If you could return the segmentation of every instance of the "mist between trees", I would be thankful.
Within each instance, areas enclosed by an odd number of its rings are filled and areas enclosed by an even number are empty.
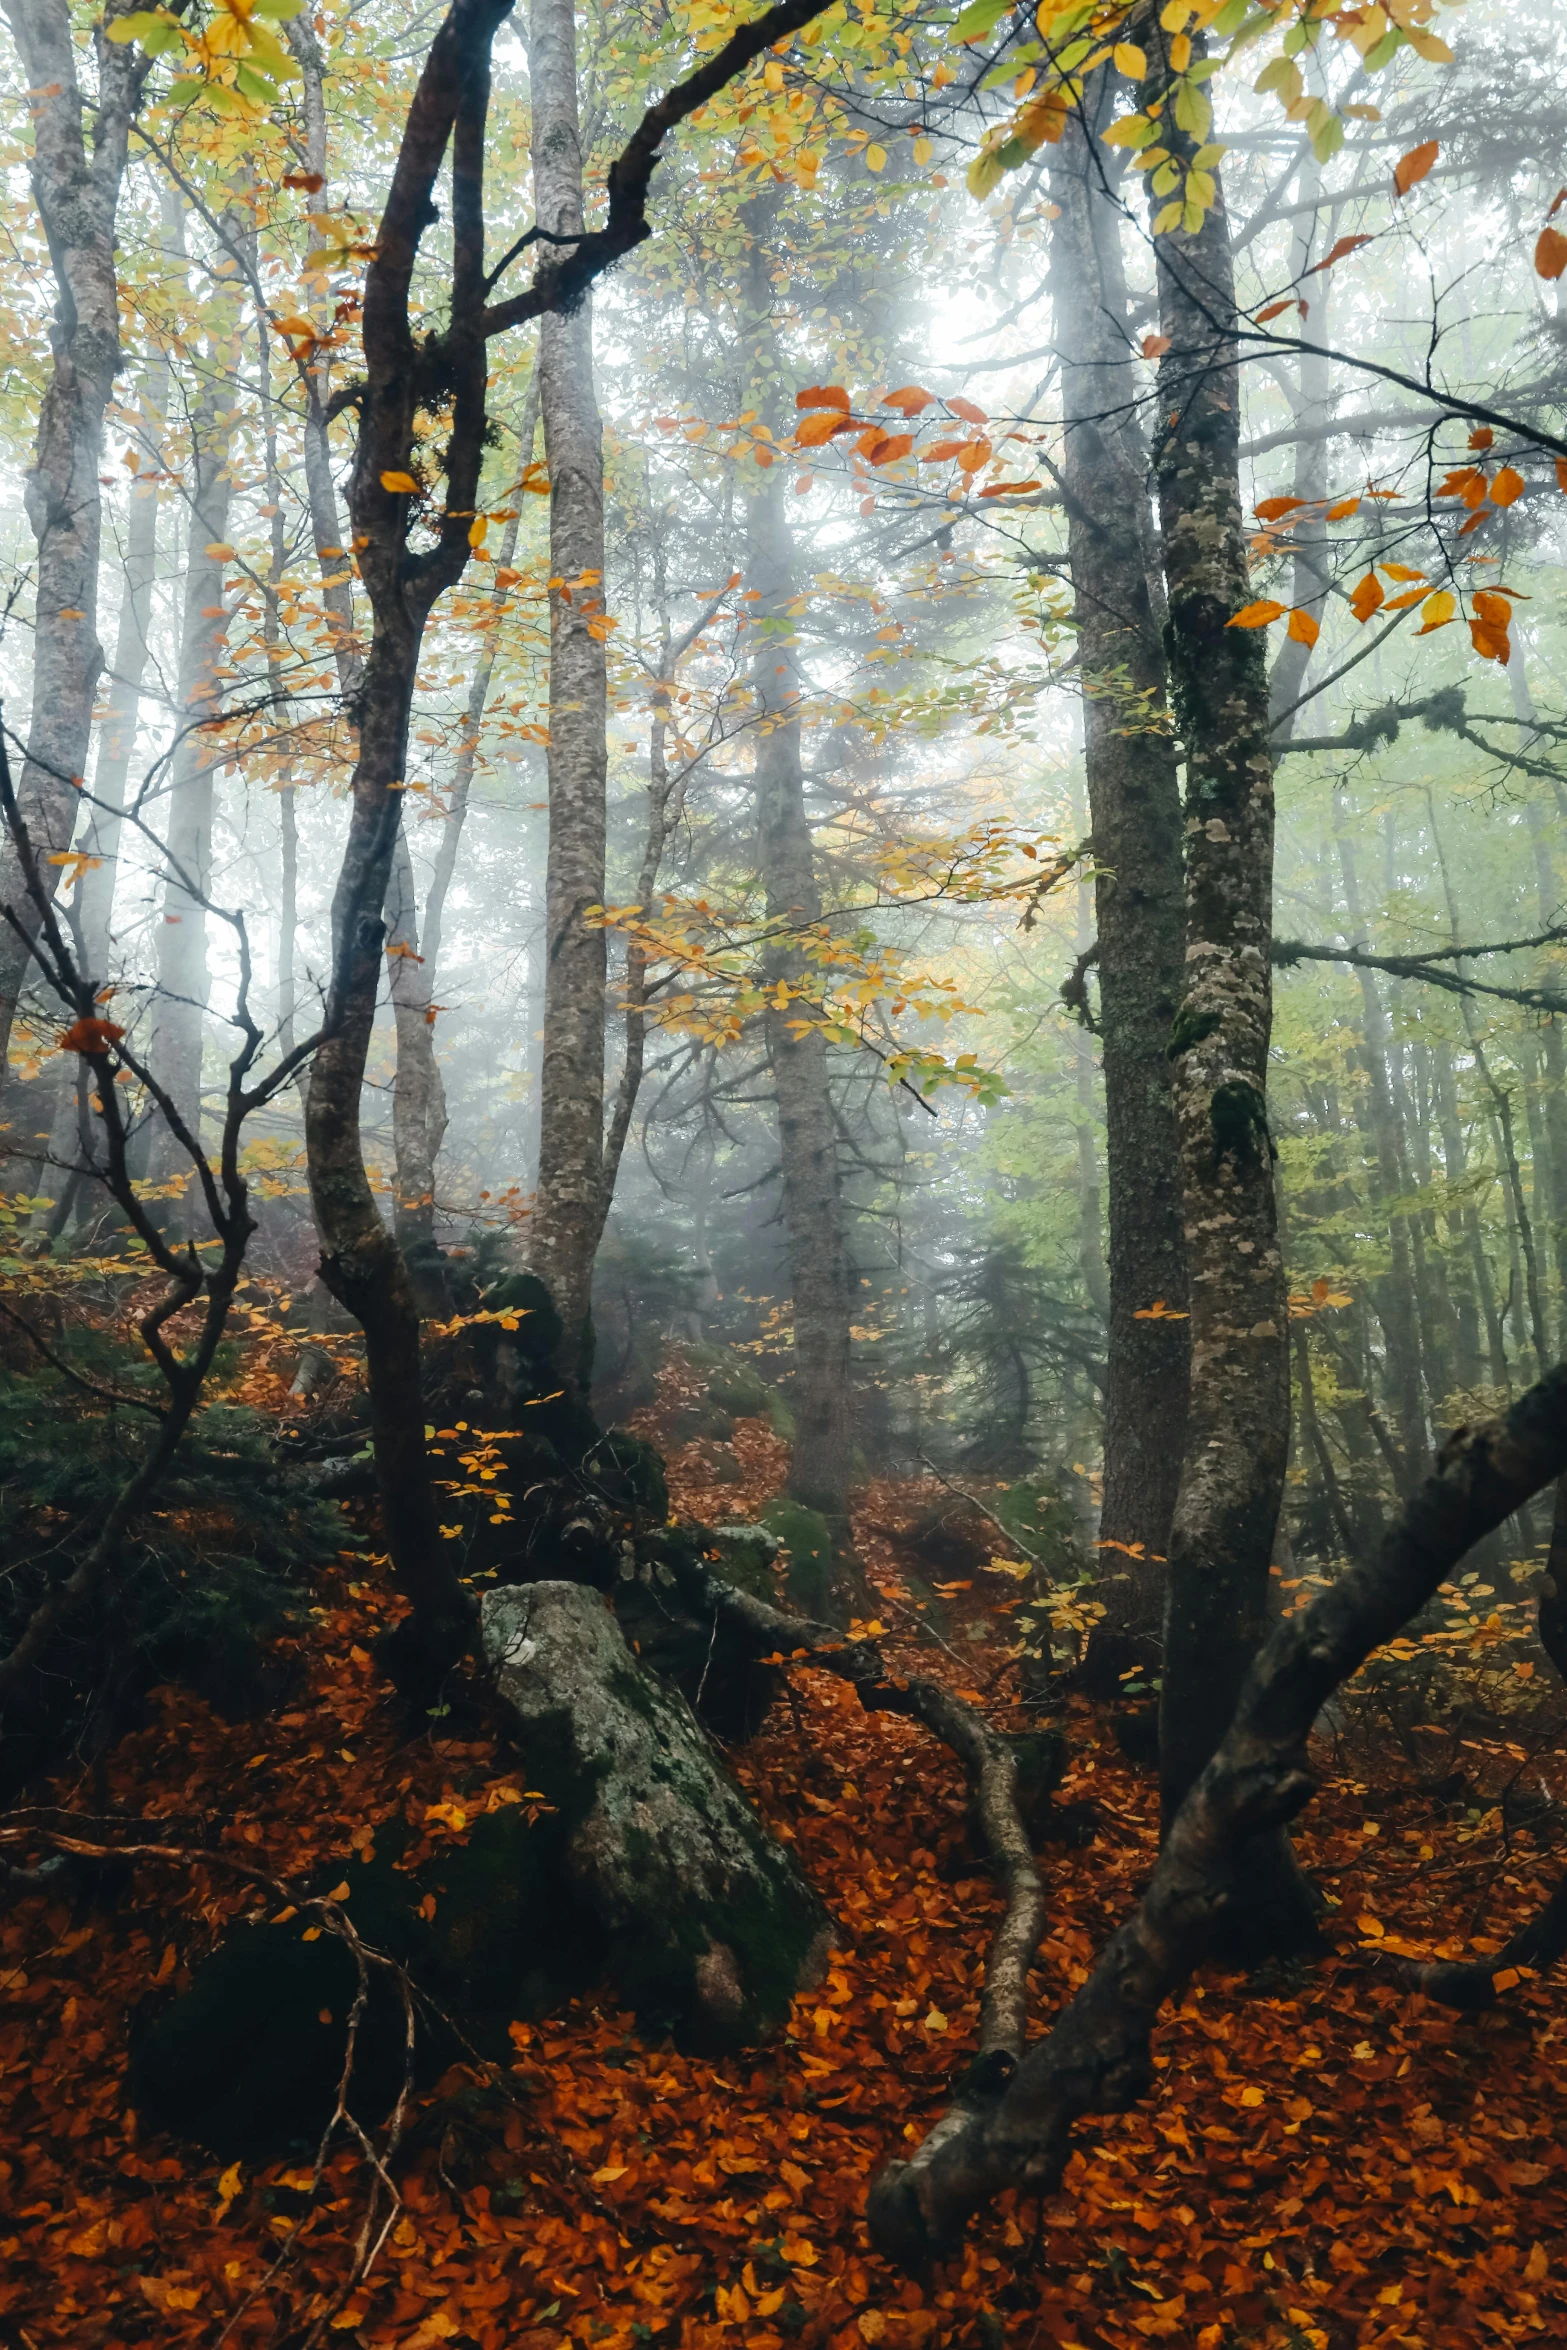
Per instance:
[[[1428,2101],[1385,2131],[1424,2146],[1455,2012],[1551,2040],[1567,1600],[1567,712],[1557,583],[1567,511],[1567,22],[1560,11],[1224,0],[605,6],[454,0],[444,14],[233,0],[138,9],[6,0],[4,489],[0,489],[0,1793],[5,1962],[49,1988],[48,1949],[80,1950],[94,2073],[38,2064],[13,2116],[34,2213],[74,2180],[93,2223],[50,2253],[19,2237],[23,2341],[144,2341],[587,2343],[1197,2342],[1201,2350],[1553,2337],[1551,2230],[1447,2158],[1464,2243],[1398,2234],[1302,2182],[1366,2099],[1329,2081],[1294,2151],[1121,2169],[1135,2204],[1092,2189],[1082,2118],[1167,2114],[1202,1996],[1235,2044],[1354,1981]],[[1407,1806],[1428,1879],[1345,1875],[1342,1806]],[[416,2292],[398,2252],[479,2212],[504,2252]],[[584,2085],[610,2041],[655,2093],[634,2147]],[[150,2235],[123,2129],[191,2186]],[[914,1992],[873,1948],[857,1877],[911,1939]],[[692,2138],[688,2097],[727,2131],[741,2214]],[[73,2102],[98,2117],[61,2173],[40,2116]],[[814,2118],[839,2133],[833,2182],[799,2167]],[[129,2299],[90,2271],[153,2240]],[[1283,2197],[1274,2233],[1240,2237],[1251,2189]],[[1484,2244],[1483,2286],[1456,2301],[1446,2273]]]

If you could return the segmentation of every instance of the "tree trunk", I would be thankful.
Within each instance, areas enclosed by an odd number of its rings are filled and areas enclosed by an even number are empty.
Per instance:
[[[95,32],[98,93],[89,161],[70,10],[63,0],[4,0],[30,97],[33,134],[31,181],[55,276],[57,299],[51,330],[52,369],[39,414],[33,465],[25,481],[24,504],[37,544],[31,704],[27,751],[17,789],[18,810],[38,855],[40,879],[51,897],[64,870],[46,860],[70,848],[90,742],[94,696],[104,659],[97,632],[103,419],[121,363],[114,244],[128,137],[150,61],[138,48],[109,43]],[[0,902],[20,928],[0,923],[0,1090],[4,1090],[7,1049],[40,919],[9,839],[0,852]]]
[[[85,974],[101,985],[108,979],[113,905],[126,788],[137,741],[142,681],[149,656],[148,637],[156,572],[159,481],[169,383],[168,360],[159,358],[144,385],[140,456],[146,471],[132,482],[124,553],[123,582],[108,707],[98,745],[91,799],[77,846],[93,862],[83,869],[75,888],[76,927]],[[51,1166],[39,1189],[61,1206],[60,1228],[69,1218],[63,1203],[73,1167],[86,1162],[82,1142],[91,1137],[91,1121],[82,1126],[80,1081],[62,1086],[49,1147]]]
[[[566,315],[548,314],[541,322],[538,361],[550,511],[550,646],[549,843],[546,882],[546,970],[538,1184],[529,1236],[530,1267],[545,1283],[563,1320],[560,1373],[584,1392],[591,1375],[591,1284],[602,1194],[606,989],[606,935],[586,917],[605,895],[607,668],[603,612],[604,526],[602,428],[594,389],[591,304]],[[555,236],[583,229],[582,173],[573,0],[534,0],[530,54],[536,218]]]
[[[1181,1455],[1189,1374],[1186,1261],[1171,1093],[1170,1034],[1181,985],[1183,926],[1179,788],[1164,698],[1164,659],[1153,585],[1158,559],[1136,412],[1117,208],[1103,194],[1098,176],[1104,157],[1075,126],[1054,152],[1049,184],[1060,213],[1052,231],[1051,270],[1064,421],[1062,479],[1078,631],[1087,784],[1093,840],[1108,1183],[1109,1297],[1101,1546],[1107,1616],[1090,1645],[1086,1669],[1110,1688],[1125,1667],[1155,1659]],[[1147,1314],[1161,1300],[1168,1316]]]
[[[413,868],[405,828],[398,831],[387,906],[390,992],[396,1030],[396,1061],[393,1091],[394,1231],[422,1309],[431,1313],[450,1309],[435,1240],[434,1191],[436,1161],[447,1124],[445,1092],[433,1047],[434,1019],[431,970],[419,951],[419,925]]]
[[[777,1104],[783,1213],[792,1293],[795,1433],[788,1482],[789,1494],[835,1523],[835,1549],[845,1548],[851,1451],[850,1336],[852,1285],[846,1246],[837,1135],[829,1091],[827,1041],[817,1020],[809,1016],[808,964],[793,934],[821,920],[822,906],[804,797],[798,687],[793,654],[794,549],[784,510],[782,468],[773,465],[746,496],[747,591],[751,633],[758,857],[765,894],[764,984],[770,999],[763,1021]],[[750,398],[765,416],[777,397],[779,361],[771,325],[771,203],[752,208],[748,287],[753,342]]]
[[[209,323],[204,380],[189,413],[191,447],[187,560],[175,702],[176,741],[170,764],[161,918],[156,936],[157,984],[147,1061],[193,1135],[200,1135],[202,1054],[210,977],[207,952],[207,908],[211,885],[211,847],[217,765],[204,724],[220,708],[228,622],[223,593],[226,546],[232,488],[229,463],[235,413],[232,384],[239,363],[233,311],[238,282],[218,296]],[[188,1159],[173,1135],[160,1125],[154,1140],[148,1172],[160,1182],[187,1171]],[[223,218],[230,235],[243,236],[250,228],[250,212],[231,206]]]
[[[1278,1235],[1266,1088],[1270,1031],[1274,798],[1263,634],[1226,625],[1250,598],[1238,479],[1240,406],[1232,259],[1222,186],[1195,235],[1180,226],[1155,238],[1161,328],[1170,345],[1160,362],[1157,410],[1164,421],[1155,454],[1168,608],[1169,691],[1186,758],[1187,988],[1172,1033],[1175,1105],[1190,1278],[1192,1364],[1190,1406],[1171,1544],[1160,1728],[1161,1806],[1165,1830],[1229,1725],[1244,1678],[1265,1630],[1270,1565],[1289,1450],[1288,1299]],[[1282,1945],[1310,1932],[1284,1838],[1272,1837],[1251,1857],[1249,1915],[1264,1936]],[[1151,97],[1168,82],[1168,34],[1152,24]],[[1166,136],[1187,166],[1198,141],[1171,124]]]

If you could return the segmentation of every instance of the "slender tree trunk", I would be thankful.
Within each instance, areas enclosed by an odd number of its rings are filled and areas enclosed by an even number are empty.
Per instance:
[[[605,893],[607,669],[603,610],[604,522],[602,431],[594,384],[591,303],[567,315],[548,314],[541,322],[538,360],[550,508],[550,644],[549,844],[546,880],[546,968],[538,1184],[529,1238],[530,1265],[549,1290],[563,1323],[561,1374],[585,1391],[591,1374],[591,1283],[602,1196],[606,993],[606,934],[586,917]],[[536,218],[556,235],[576,234],[584,227],[574,0],[534,0],[530,54]]]
[[[1377,1168],[1373,1204],[1389,1235],[1391,1271],[1376,1284],[1376,1310],[1386,1338],[1389,1380],[1403,1461],[1398,1490],[1404,1497],[1419,1484],[1429,1452],[1408,1216],[1395,1204],[1408,1187],[1402,1173],[1389,1076],[1390,1035],[1376,976],[1363,968],[1357,972],[1362,1000],[1363,1047],[1359,1058],[1367,1080],[1367,1120]],[[1342,796],[1335,795],[1335,818],[1350,925],[1358,938],[1364,933],[1364,921],[1356,863],[1345,823]]]
[[[75,887],[76,930],[84,973],[100,984],[108,979],[113,906],[124,801],[137,738],[142,683],[149,655],[148,638],[156,573],[159,479],[169,379],[168,363],[161,358],[150,372],[143,391],[142,459],[147,470],[132,481],[124,555],[123,584],[107,713],[98,744],[90,801],[77,845],[88,860]],[[50,1168],[38,1189],[60,1206],[72,1181],[70,1169],[89,1161],[81,1146],[92,1139],[91,1115],[83,1119],[84,1085],[90,1074],[83,1062],[77,1080],[62,1087],[49,1144]],[[68,1221],[69,1210],[59,1215],[57,1230]]]
[[[157,992],[147,1058],[193,1136],[200,1134],[202,1058],[210,975],[207,952],[207,908],[211,887],[211,851],[217,767],[206,725],[221,705],[228,616],[224,603],[225,557],[232,489],[230,470],[238,348],[232,312],[238,281],[214,301],[198,395],[190,407],[190,484],[187,558],[175,706],[177,737],[170,765],[161,918],[156,937]],[[188,1170],[188,1159],[173,1135],[160,1125],[148,1167],[154,1178],[166,1181]],[[249,235],[250,213],[231,204],[224,219],[231,235]]]
[[[405,829],[399,829],[387,902],[390,993],[396,1031],[396,1060],[393,1093],[394,1230],[422,1308],[428,1312],[448,1311],[450,1302],[435,1240],[435,1165],[447,1123],[445,1091],[433,1046],[434,1017],[431,969],[419,952],[419,927],[414,873]]]
[[[1265,651],[1260,632],[1226,625],[1250,598],[1239,489],[1240,396],[1229,224],[1221,186],[1195,235],[1179,227],[1155,239],[1161,329],[1169,346],[1160,362],[1158,412],[1163,422],[1155,454],[1168,611],[1169,690],[1186,758],[1187,987],[1173,1027],[1174,1094],[1190,1277],[1192,1368],[1185,1450],[1171,1539],[1160,1730],[1161,1807],[1167,1831],[1192,1783],[1222,1739],[1266,1624],[1269,1574],[1289,1449],[1290,1388],[1287,1290],[1278,1236],[1266,1089],[1270,1033],[1274,802]],[[1288,1945],[1312,1931],[1285,1839],[1265,1837],[1252,1856],[1250,1918],[1269,1941]],[[1151,97],[1168,81],[1168,34],[1149,21]],[[1171,126],[1166,136],[1187,164],[1198,141]]]
[[[1186,1258],[1171,1090],[1170,1035],[1182,983],[1183,897],[1179,788],[1167,715],[1146,452],[1138,434],[1118,213],[1100,189],[1102,155],[1074,125],[1051,161],[1051,194],[1060,212],[1052,231],[1051,272],[1065,430],[1062,469],[1082,676],[1086,775],[1096,867],[1095,904],[1105,1105],[1109,1244],[1107,1386],[1104,1415],[1104,1496],[1100,1533],[1107,1614],[1086,1659],[1088,1677],[1110,1688],[1129,1664],[1154,1662],[1164,1598],[1164,1572],[1182,1454],[1189,1371]]]
[[[30,96],[33,142],[30,169],[34,197],[48,244],[58,297],[51,326],[52,365],[38,420],[33,463],[24,484],[24,505],[37,545],[31,705],[27,753],[17,785],[18,811],[38,854],[44,891],[53,894],[63,869],[47,859],[70,848],[90,743],[94,695],[104,660],[98,634],[103,419],[121,363],[114,246],[116,218],[130,132],[149,62],[138,48],[109,43],[95,31],[98,95],[89,157],[70,10],[65,0],[3,0]],[[25,884],[10,840],[0,852],[0,904],[15,920],[0,922],[0,1090],[4,1090],[7,1049],[41,915]]]
[[[808,965],[797,934],[822,919],[822,903],[804,794],[799,703],[790,609],[796,597],[793,542],[785,514],[782,467],[762,468],[744,503],[756,745],[753,778],[768,940],[763,979],[769,993],[764,1029],[777,1106],[782,1199],[793,1307],[793,1409],[796,1423],[787,1490],[846,1533],[851,1452],[850,1343],[852,1281],[847,1252],[837,1132],[830,1095],[827,1042],[819,1022],[808,1016]],[[774,198],[750,207],[747,294],[751,338],[749,400],[776,428],[780,361],[771,322]],[[852,1605],[856,1591],[846,1586],[839,1598]]]

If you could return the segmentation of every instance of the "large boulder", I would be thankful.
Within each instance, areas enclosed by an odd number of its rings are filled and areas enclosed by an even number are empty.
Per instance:
[[[647,2029],[669,2029],[685,2045],[714,2052],[753,2043],[780,2024],[794,1995],[819,1975],[831,1939],[825,1911],[784,1847],[770,1834],[678,1693],[657,1681],[633,1656],[612,1613],[598,1594],[575,1583],[543,1582],[491,1591],[482,1604],[482,1641],[501,1697],[516,1718],[530,1780],[558,1808],[566,1883],[604,1936],[609,1971]]]

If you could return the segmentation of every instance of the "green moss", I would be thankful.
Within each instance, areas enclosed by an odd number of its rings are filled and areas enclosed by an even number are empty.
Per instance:
[[[1239,1164],[1255,1164],[1266,1154],[1270,1159],[1274,1154],[1264,1096],[1246,1080],[1232,1080],[1216,1089],[1210,1099],[1209,1111],[1216,1160],[1231,1155]]]
[[[799,1612],[819,1620],[828,1616],[832,1606],[832,1570],[835,1556],[832,1534],[824,1515],[782,1495],[768,1502],[759,1513],[760,1522],[779,1539],[787,1556],[787,1588],[790,1602]]]
[[[1221,1015],[1212,1008],[1199,1012],[1187,1002],[1180,1007],[1173,1022],[1167,1058],[1173,1061],[1216,1032],[1222,1024]]]

